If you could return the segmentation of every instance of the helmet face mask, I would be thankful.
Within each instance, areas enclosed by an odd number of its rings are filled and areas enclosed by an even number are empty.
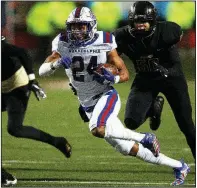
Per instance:
[[[129,12],[128,18],[129,22],[130,32],[134,35],[146,36],[153,32],[156,24],[156,20],[157,14],[156,10],[152,4],[150,2],[146,1],[140,1],[134,3]]]
[[[70,27],[68,30],[70,36],[69,37],[70,39],[76,41],[74,40],[82,41],[88,38],[88,25],[87,23],[83,23],[79,22],[81,23],[70,23],[67,27],[67,28]]]
[[[67,33],[68,41],[73,44],[76,45],[84,45],[94,38],[94,36],[97,30],[97,22],[96,18],[89,8],[85,7],[81,7],[83,8],[77,8],[71,12],[66,23],[67,29],[66,28]]]

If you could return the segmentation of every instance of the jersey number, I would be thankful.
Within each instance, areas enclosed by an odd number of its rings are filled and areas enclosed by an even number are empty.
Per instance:
[[[84,70],[85,66],[84,65],[84,59],[80,56],[74,56],[72,59],[72,68],[73,66],[72,71],[73,77],[75,81],[84,82],[84,75],[80,75]],[[92,74],[94,69],[97,67],[97,56],[92,56],[89,63],[87,67],[87,72],[90,74]]]

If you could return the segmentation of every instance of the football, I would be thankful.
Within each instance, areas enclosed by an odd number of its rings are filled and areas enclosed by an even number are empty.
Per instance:
[[[118,71],[117,67],[114,65],[107,63],[105,64],[101,64],[97,67],[96,72],[100,74],[102,74],[102,67],[109,71],[110,72],[114,75],[118,75],[119,72]]]

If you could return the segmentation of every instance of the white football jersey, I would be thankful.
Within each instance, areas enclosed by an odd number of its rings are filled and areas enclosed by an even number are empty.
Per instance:
[[[66,56],[72,58],[71,68],[66,71],[70,81],[77,91],[78,98],[82,106],[87,107],[92,106],[96,104],[100,96],[111,89],[110,85],[104,85],[99,83],[93,79],[93,75],[91,70],[96,67],[100,64],[105,64],[107,61],[107,53],[118,47],[115,41],[115,37],[110,33],[101,31],[97,31],[96,34],[97,37],[91,41],[88,45],[79,47],[75,47],[69,44],[64,37],[60,34],[53,40],[52,45],[52,51],[57,51],[62,57]]]

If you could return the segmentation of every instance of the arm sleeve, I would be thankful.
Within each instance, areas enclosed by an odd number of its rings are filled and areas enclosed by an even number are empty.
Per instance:
[[[56,70],[52,70],[51,67],[51,63],[44,63],[40,66],[39,71],[39,75],[42,76],[48,76],[54,73],[55,71]]]
[[[10,56],[16,57],[18,58],[25,69],[28,75],[30,74],[34,74],[33,67],[33,63],[29,55],[28,54],[27,50],[18,47],[10,44],[8,44],[9,46],[9,50]]]

